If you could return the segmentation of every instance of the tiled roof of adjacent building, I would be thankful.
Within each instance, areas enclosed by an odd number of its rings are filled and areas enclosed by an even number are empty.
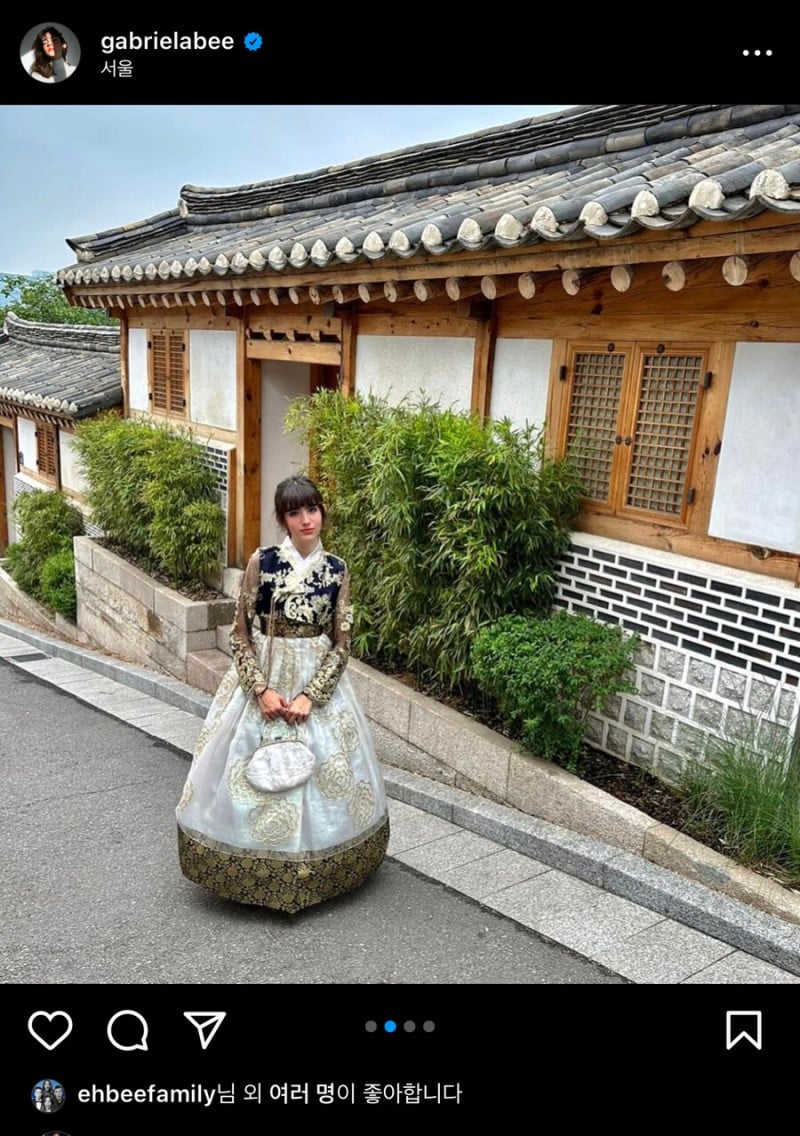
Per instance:
[[[140,222],[68,241],[79,262],[58,272],[58,281],[64,285],[186,280],[299,271],[309,274],[357,262],[496,248],[590,238],[605,241],[649,231],[685,228],[700,220],[734,222],[767,210],[800,218],[800,105],[680,104],[636,105],[586,106],[291,177],[225,189],[183,186],[177,208]]]
[[[4,329],[0,336],[0,401],[77,419],[122,404],[119,331],[114,327],[26,322],[10,312],[6,315]]]

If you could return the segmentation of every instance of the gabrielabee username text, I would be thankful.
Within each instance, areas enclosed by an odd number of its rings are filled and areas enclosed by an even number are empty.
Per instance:
[[[204,35],[196,31],[187,34],[174,31],[163,33],[155,30],[151,33],[142,35],[132,31],[118,35],[103,35],[100,39],[101,51],[105,54],[110,54],[116,51],[126,52],[143,51],[175,51],[232,50],[235,45],[234,36]]]

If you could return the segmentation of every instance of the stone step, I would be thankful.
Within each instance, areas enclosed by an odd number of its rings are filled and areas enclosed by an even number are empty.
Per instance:
[[[211,694],[215,693],[223,676],[231,665],[231,656],[218,649],[205,649],[188,654],[186,660],[187,671],[186,676],[187,683]]]

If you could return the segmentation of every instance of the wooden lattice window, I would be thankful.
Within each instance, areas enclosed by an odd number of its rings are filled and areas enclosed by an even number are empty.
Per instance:
[[[567,450],[578,460],[587,494],[590,498],[604,501],[608,499],[621,388],[625,365],[625,355],[619,353],[577,352],[574,357],[572,384],[567,437]]]
[[[177,417],[185,417],[187,412],[186,381],[186,345],[184,332],[167,329],[151,330],[148,341],[150,368],[150,396],[151,409],[155,412]]]
[[[561,448],[575,458],[585,484],[587,504],[595,511],[684,522],[692,494],[688,481],[698,408],[707,379],[707,357],[704,349],[679,349],[631,344],[609,344],[604,347],[572,348],[563,376],[569,385]]]
[[[49,480],[56,481],[57,477],[57,436],[55,426],[39,422],[36,427],[37,463],[38,473]]]

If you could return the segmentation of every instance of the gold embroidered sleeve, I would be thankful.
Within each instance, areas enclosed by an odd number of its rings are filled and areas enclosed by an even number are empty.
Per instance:
[[[267,686],[267,681],[259,666],[252,637],[256,603],[260,582],[260,553],[258,549],[249,560],[243,578],[234,621],[230,635],[230,645],[240,684],[245,694],[250,694],[254,686]]]
[[[340,586],[333,618],[332,637],[332,647],[325,655],[315,675],[303,690],[313,703],[322,704],[329,701],[349,658],[353,616],[353,611],[350,596],[350,582],[349,571],[345,569],[343,580]]]

